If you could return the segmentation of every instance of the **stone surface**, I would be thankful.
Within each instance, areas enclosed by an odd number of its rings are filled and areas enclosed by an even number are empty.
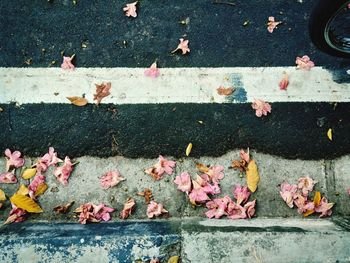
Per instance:
[[[335,173],[331,174],[333,180],[330,184],[330,187],[334,187],[333,189],[334,193],[333,197],[336,203],[335,211],[340,214],[346,215],[350,215],[350,195],[346,192],[350,187],[350,155],[342,158],[334,160],[334,172]]]

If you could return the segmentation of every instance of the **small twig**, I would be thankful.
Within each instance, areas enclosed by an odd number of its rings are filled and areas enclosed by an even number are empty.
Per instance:
[[[214,2],[213,0],[213,4],[225,4],[233,6],[237,5],[236,4],[232,2],[227,2],[219,1],[215,0]]]

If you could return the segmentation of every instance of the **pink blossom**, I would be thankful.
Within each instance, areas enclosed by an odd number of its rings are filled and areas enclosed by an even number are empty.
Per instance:
[[[155,78],[159,76],[160,74],[159,69],[157,67],[157,63],[155,62],[149,67],[151,68],[149,68],[144,71],[144,75],[146,76]]]
[[[64,162],[59,158],[57,156],[57,151],[56,153],[53,147],[49,147],[49,149],[48,153],[47,153],[40,159],[43,161],[49,166],[55,166],[60,162]]]
[[[280,82],[279,83],[280,90],[287,90],[287,88],[289,84],[289,78],[287,74],[284,74]]]
[[[222,216],[226,214],[226,210],[229,202],[231,202],[231,200],[229,196],[225,196],[224,198],[219,198],[213,199],[213,200],[206,203],[206,207],[210,210],[205,213],[208,218],[212,218],[214,217],[217,219],[221,218]]]
[[[168,211],[164,209],[163,205],[159,203],[159,204],[153,201],[150,201],[150,205],[149,203],[147,209],[147,214],[148,218],[151,218],[160,216],[161,214],[168,213]]]
[[[7,172],[12,168],[19,168],[23,166],[25,162],[23,158],[21,158],[21,152],[17,151],[13,151],[15,152],[11,153],[10,149],[6,149],[5,152],[5,156],[7,157],[6,168],[6,172]]]
[[[129,198],[125,204],[124,205],[123,209],[120,213],[120,217],[121,219],[125,219],[128,218],[134,208],[136,204],[135,200],[133,198]]]
[[[28,188],[30,197],[33,199],[34,197],[34,195],[37,190],[39,185],[45,183],[46,179],[45,175],[37,174],[33,179],[29,185]]]
[[[189,196],[190,202],[193,204],[199,203],[203,203],[209,200],[211,200],[210,199],[207,194],[204,190],[199,184],[197,181],[192,180],[193,188],[190,193]]]
[[[211,166],[208,171],[207,173],[212,181],[214,183],[218,184],[220,180],[222,180],[224,177],[224,172],[223,174],[224,167],[222,166]]]
[[[66,70],[69,69],[75,69],[75,67],[72,63],[72,61],[74,57],[74,55],[71,57],[69,57],[63,56],[63,61],[61,65],[61,68]]]
[[[280,24],[283,23],[279,21],[277,22],[276,22],[274,17],[272,16],[271,15],[268,19],[268,21],[269,21],[267,25],[268,25],[267,29],[271,34],[275,28]]]
[[[247,203],[244,206],[245,211],[246,209],[246,215],[249,217],[247,218],[252,218],[254,216],[255,212],[255,210],[256,200],[252,200],[254,201],[251,201]]]
[[[4,172],[6,173],[1,173],[0,176],[0,183],[12,184],[17,183],[17,179],[14,173],[12,172]]]
[[[297,65],[297,69],[302,69],[309,70],[313,67],[315,66],[313,61],[311,61],[309,57],[306,55],[304,55],[304,56],[300,58],[301,57],[297,57],[295,62]]]
[[[319,206],[315,207],[315,211],[322,214],[318,217],[322,217],[329,216],[332,214],[332,210],[331,210],[334,205],[334,203],[328,203],[328,200],[324,197],[323,197],[320,202]]]
[[[296,193],[294,197],[294,203],[298,209],[298,213],[301,214],[302,214],[308,211],[309,210],[313,210],[314,208],[314,203],[307,200],[307,197],[304,196],[299,193]]]
[[[240,205],[236,204],[236,203],[232,201],[230,202],[229,203],[227,209],[228,218],[233,219],[243,219],[247,218],[246,212],[245,208]]]
[[[298,189],[301,189],[304,196],[307,196],[309,192],[311,192],[312,191],[314,186],[317,182],[318,181],[315,181],[309,177],[307,176],[308,177],[299,178],[298,181]]]
[[[174,53],[178,50],[181,50],[183,55],[187,53],[188,52],[190,52],[190,50],[188,46],[189,42],[189,40],[185,40],[182,38],[179,39],[180,42],[178,46],[175,50],[172,51],[172,53]]]
[[[68,183],[68,179],[70,176],[73,170],[73,165],[71,162],[70,158],[67,156],[66,155],[63,165],[56,168],[54,172],[54,174],[59,182],[60,182],[64,185],[67,185]]]
[[[124,11],[126,16],[129,17],[131,17],[129,16],[136,18],[137,16],[137,12],[136,14],[137,9],[136,6],[138,2],[138,1],[128,4],[125,5],[127,6],[123,8],[123,12]]]
[[[294,205],[293,204],[294,198],[297,191],[297,185],[291,185],[287,183],[282,183],[281,185],[281,189],[280,194],[283,199],[290,208],[293,208]]]
[[[111,218],[110,213],[114,212],[116,210],[105,205],[101,203],[102,204],[97,205],[93,205],[93,214],[96,219],[100,221],[102,220],[105,221],[109,221]]]
[[[242,186],[238,184],[235,188],[233,192],[233,194],[236,200],[237,200],[237,204],[240,205],[241,203],[245,203],[249,198],[250,194],[251,194],[246,186]]]
[[[252,103],[252,107],[255,111],[256,109],[256,113],[255,113],[257,117],[261,117],[262,115],[266,116],[268,114],[266,113],[271,113],[271,105],[268,103],[264,101],[259,99],[254,99],[256,100]]]
[[[240,151],[240,158],[246,162],[247,163],[251,162],[250,161],[249,147],[246,153],[242,148]]]
[[[191,179],[190,175],[186,172],[184,172],[179,175],[181,176],[176,176],[174,183],[177,184],[177,189],[183,192],[185,192],[187,193],[191,191],[192,187]]]
[[[12,208],[9,214],[9,216],[4,223],[5,224],[7,224],[15,222],[21,222],[25,220],[26,218],[26,211],[20,208],[17,208],[15,205],[11,204],[12,206]]]
[[[200,186],[202,189],[206,194],[210,194],[215,195],[213,194],[218,194],[222,191],[217,183],[214,183],[213,185],[208,182],[208,177],[206,174],[200,175],[202,176],[197,175],[196,181]]]
[[[164,158],[163,156],[159,155],[158,159],[158,163],[154,166],[155,168],[155,172],[159,174],[159,175],[163,175],[165,171],[169,176],[170,175],[173,173],[173,169],[176,165],[176,162],[174,161],[170,161]]]
[[[119,171],[117,170],[115,171],[110,171],[103,175],[100,180],[100,184],[103,189],[107,189],[115,186],[121,182],[122,181],[126,180],[125,178],[121,177]]]
[[[83,204],[75,210],[76,213],[80,213],[79,217],[79,221],[81,224],[85,224],[88,222],[100,222],[101,220],[105,221],[109,221],[111,217],[110,213],[114,212],[114,209],[106,206],[103,204],[97,205],[97,206],[91,203],[86,203],[84,204]]]

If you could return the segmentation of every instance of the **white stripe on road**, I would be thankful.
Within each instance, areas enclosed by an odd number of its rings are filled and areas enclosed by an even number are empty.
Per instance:
[[[18,102],[19,104],[30,103],[71,103],[65,98],[71,96],[80,96],[85,95],[89,102],[93,103],[93,95],[95,91],[95,84],[106,82],[112,82],[111,96],[103,99],[103,103],[127,104],[146,103],[229,103],[251,102],[256,98],[272,102],[350,102],[350,83],[339,84],[333,81],[331,72],[320,67],[316,67],[309,71],[297,70],[293,67],[262,67],[258,68],[160,68],[161,75],[155,79],[143,76],[144,69],[138,68],[78,68],[71,71],[58,68],[0,68],[0,103]],[[238,90],[232,96],[224,96],[218,95],[216,89],[221,86],[226,87],[234,87]],[[280,90],[278,85],[284,71],[289,75],[290,81],[287,91]]]

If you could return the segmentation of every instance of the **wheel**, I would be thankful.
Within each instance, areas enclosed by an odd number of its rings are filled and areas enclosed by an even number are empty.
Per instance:
[[[309,30],[312,41],[319,49],[331,55],[350,58],[350,0],[318,0],[310,17]]]

